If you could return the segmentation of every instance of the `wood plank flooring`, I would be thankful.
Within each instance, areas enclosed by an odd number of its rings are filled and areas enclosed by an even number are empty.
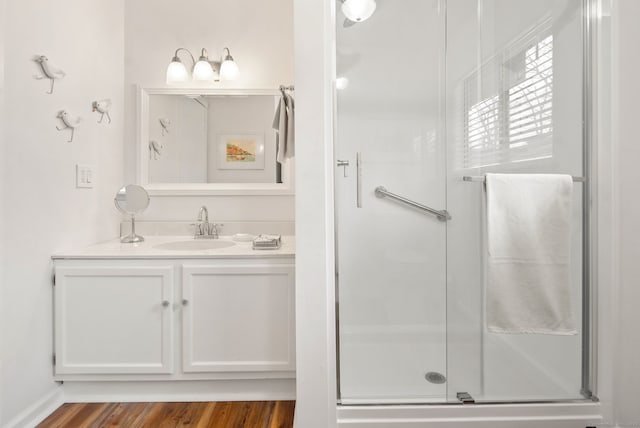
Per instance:
[[[164,428],[183,427],[206,428],[293,428],[294,401],[270,401],[268,402],[186,402],[164,403],[70,403],[64,404],[42,422],[37,428],[94,428],[111,427],[134,428]]]

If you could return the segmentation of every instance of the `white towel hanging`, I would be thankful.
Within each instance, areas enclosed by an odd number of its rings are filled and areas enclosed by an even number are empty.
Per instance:
[[[486,174],[487,220],[487,251],[486,317],[488,330],[497,333],[531,333],[568,335],[577,334],[571,308],[571,292],[569,270],[570,244],[570,227],[573,183],[571,176],[547,174]]]

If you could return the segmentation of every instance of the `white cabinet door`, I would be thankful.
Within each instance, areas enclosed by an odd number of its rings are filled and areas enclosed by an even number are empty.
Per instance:
[[[207,266],[185,265],[183,269],[183,371],[188,372],[223,372],[290,371],[295,369],[294,316],[294,265],[248,265],[239,266]]]
[[[173,295],[173,268],[152,266],[116,266],[112,267],[56,267],[55,306],[55,328],[56,374],[124,374],[171,373],[173,369],[172,355]]]

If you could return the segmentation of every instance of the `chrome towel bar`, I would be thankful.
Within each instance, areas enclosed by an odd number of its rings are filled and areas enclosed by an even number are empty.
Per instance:
[[[403,203],[410,206],[414,207],[432,214],[436,216],[440,221],[446,221],[451,219],[450,214],[445,210],[436,210],[401,196],[388,191],[383,186],[379,186],[375,188],[375,195],[380,198],[388,197]]]
[[[485,182],[486,178],[485,176],[464,176],[462,177],[463,181],[474,182]],[[586,178],[582,177],[572,176],[573,183],[574,182],[586,182]]]

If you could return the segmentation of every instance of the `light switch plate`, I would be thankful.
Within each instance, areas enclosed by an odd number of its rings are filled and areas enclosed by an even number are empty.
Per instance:
[[[76,188],[93,188],[96,178],[95,169],[95,165],[84,165],[76,164]]]

